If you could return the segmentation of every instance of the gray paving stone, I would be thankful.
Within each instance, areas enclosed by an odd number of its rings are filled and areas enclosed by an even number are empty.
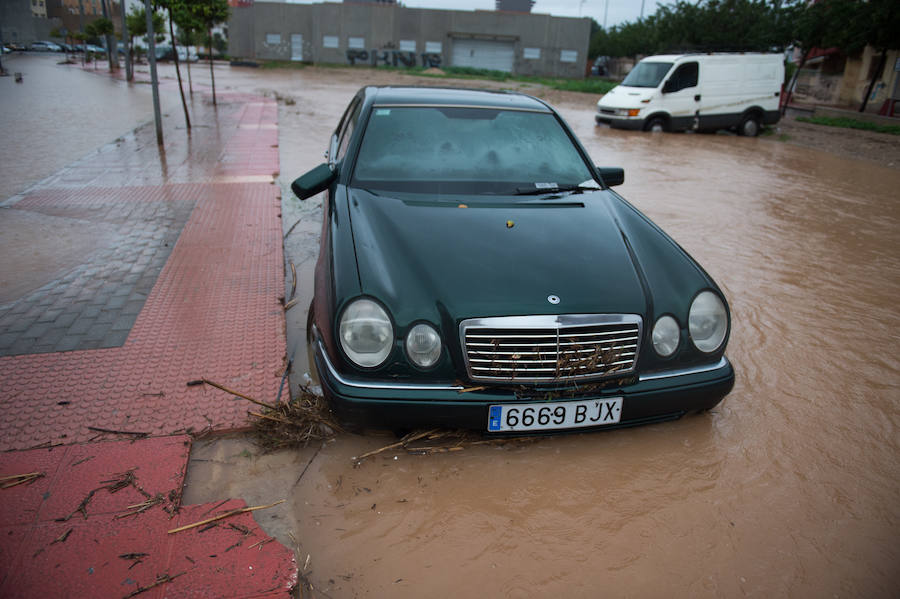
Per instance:
[[[4,333],[0,335],[0,348],[7,348],[13,345],[18,339],[20,335],[17,333]]]
[[[125,330],[123,331],[111,331],[102,339],[101,344],[102,347],[119,347],[124,344],[131,330]]]
[[[48,310],[38,318],[37,322],[42,323],[52,323],[62,314],[63,310],[61,309],[52,309]]]
[[[85,340],[95,340],[99,341],[103,339],[110,329],[110,323],[95,323],[84,335]]]
[[[22,338],[32,339],[36,339],[47,333],[51,327],[51,323],[35,323],[28,327],[22,334]]]
[[[74,322],[68,329],[68,335],[83,337],[87,331],[91,329],[95,323],[95,319],[82,317]]]
[[[166,200],[166,194],[160,193],[160,201],[128,202],[113,199],[86,213],[74,207],[79,219],[97,222],[114,223],[121,237],[115,246],[91,254],[89,261],[67,272],[56,281],[24,296],[0,310],[0,356],[57,351],[81,350],[120,346],[124,343],[194,207],[194,201],[178,202]]]
[[[65,336],[55,345],[54,351],[71,351],[79,349],[85,349],[83,346],[84,340],[79,336]]]

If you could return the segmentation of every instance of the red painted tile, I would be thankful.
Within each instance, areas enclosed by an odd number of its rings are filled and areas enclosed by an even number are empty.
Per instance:
[[[45,475],[32,482],[0,490],[0,526],[7,526],[17,524],[32,524],[37,521],[40,509],[46,498],[50,497],[51,485],[59,466],[68,450],[65,446],[56,448],[4,453],[0,455],[0,477],[40,472]]]

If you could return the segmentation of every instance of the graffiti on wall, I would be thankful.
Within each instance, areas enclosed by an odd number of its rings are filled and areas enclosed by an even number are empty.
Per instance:
[[[421,62],[421,66],[425,68],[440,68],[442,60],[442,55],[438,53],[422,53],[418,55],[414,52],[391,49],[378,50],[374,49],[369,50],[363,49],[350,49],[346,51],[347,60],[352,67],[359,64],[375,66],[384,65],[399,67],[416,67],[418,58]]]

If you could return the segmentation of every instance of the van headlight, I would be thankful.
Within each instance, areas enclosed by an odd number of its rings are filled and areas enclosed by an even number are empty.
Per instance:
[[[703,291],[693,300],[689,313],[689,330],[692,341],[699,350],[706,353],[715,352],[722,344],[728,331],[728,316],[723,302],[716,294],[710,291]]]
[[[370,299],[362,298],[353,301],[345,308],[339,322],[339,334],[341,346],[348,357],[357,365],[368,368],[381,365],[389,355],[393,345],[394,337],[392,325],[387,313],[378,303]]]
[[[422,368],[428,368],[434,365],[439,359],[441,352],[441,339],[437,331],[430,325],[424,323],[420,323],[412,327],[406,337],[406,350],[410,360],[416,365]]]

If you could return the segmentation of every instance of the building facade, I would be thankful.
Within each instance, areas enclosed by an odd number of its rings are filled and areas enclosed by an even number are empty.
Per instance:
[[[521,75],[584,77],[590,34],[590,18],[567,18],[536,14],[483,11],[460,11],[408,8],[394,4],[374,3],[350,3],[292,4],[281,2],[241,2],[234,2],[228,26],[230,55],[244,59],[287,60],[321,63],[378,66],[467,67],[503,71]]]

